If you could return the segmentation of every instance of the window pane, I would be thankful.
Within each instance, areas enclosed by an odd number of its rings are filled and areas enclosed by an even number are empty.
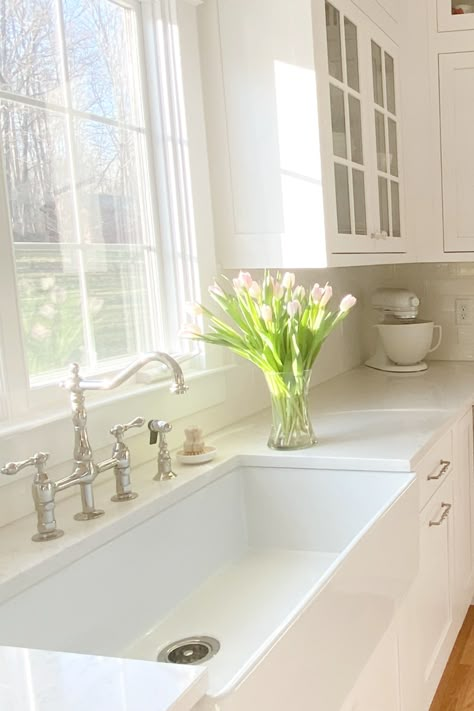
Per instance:
[[[386,152],[385,127],[384,122],[384,115],[377,111],[375,113],[376,143],[377,157],[377,164],[378,170],[385,172],[387,171]]]
[[[59,42],[56,29],[58,25],[55,0],[0,0],[0,31],[1,35],[0,52],[0,89],[48,102],[63,103],[63,96],[61,79]]]
[[[395,176],[398,176],[398,159],[397,136],[397,125],[393,120],[389,118],[388,121],[389,154],[390,168],[390,173]]]
[[[341,38],[340,17],[339,11],[326,1],[326,25],[328,56],[328,61],[329,75],[341,81],[343,80],[342,63]]]
[[[133,11],[108,0],[63,0],[64,6],[68,68],[74,108],[82,111],[125,121],[142,124],[141,113],[138,109],[137,92],[139,75],[136,48],[136,36],[135,15]]]
[[[63,116],[51,112],[5,101],[0,104],[0,136],[10,207],[14,242],[34,242],[49,243],[70,242],[75,239],[73,218],[72,181],[67,150],[66,123]]]
[[[347,154],[346,129],[344,98],[344,92],[331,84],[330,89],[331,115],[333,142],[333,151],[335,156],[346,158]]]
[[[143,168],[144,154],[143,137],[135,131],[93,121],[78,121],[76,125],[76,141],[78,156],[79,189],[78,193],[79,215],[83,243],[142,243],[144,235],[142,219],[147,208],[142,193],[143,180],[140,172]]]
[[[335,164],[336,205],[337,209],[338,232],[342,234],[351,234],[351,228],[350,205],[349,194],[348,171],[347,167],[339,164]]]
[[[388,190],[387,181],[385,178],[379,177],[378,181],[379,191],[379,203],[380,225],[380,229],[388,234],[390,233],[389,224]]]
[[[390,112],[396,114],[395,86],[394,67],[394,60],[389,54],[385,53],[385,67],[386,85],[387,107]]]
[[[365,187],[364,173],[359,170],[353,169],[352,173],[353,177],[354,214],[355,220],[355,233],[358,235],[367,235],[366,216]]]
[[[146,327],[153,315],[149,311],[149,302],[147,264],[149,252],[141,248],[117,245],[98,246],[85,249],[84,267],[86,275],[88,311],[91,325],[91,336],[97,362],[141,352],[149,347],[150,337]]]
[[[376,43],[372,41],[372,62],[373,80],[374,102],[380,106],[384,107],[383,90],[382,56],[382,50]]]
[[[83,327],[78,269],[78,251],[74,248],[62,248],[56,245],[18,245],[15,250],[19,301],[30,376],[33,377],[63,368],[73,361],[87,362],[84,346]]]
[[[398,182],[392,181],[391,184],[391,196],[392,218],[392,232],[393,236],[397,237],[401,237],[400,216],[399,186]]]
[[[361,108],[360,101],[349,94],[348,100],[349,104],[350,134],[351,140],[351,157],[352,161],[361,164],[363,163],[362,127],[361,123]]]
[[[357,31],[356,26],[345,17],[344,19],[345,35],[346,60],[347,72],[347,84],[356,91],[359,91],[359,75],[358,54]]]

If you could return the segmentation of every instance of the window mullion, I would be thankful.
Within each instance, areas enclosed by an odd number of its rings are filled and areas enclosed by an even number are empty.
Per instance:
[[[0,233],[6,236],[2,250],[2,258],[0,262],[0,356],[4,372],[9,375],[5,383],[0,382],[0,392],[3,386],[6,390],[6,403],[7,415],[12,418],[22,416],[29,408],[29,379],[26,355],[23,339],[21,316],[17,288],[14,249],[14,244],[11,238],[12,230],[6,187],[6,177],[2,160],[0,158]]]
[[[72,187],[71,191],[74,214],[74,227],[78,246],[82,245],[80,212],[76,187],[79,183],[74,136],[74,123],[72,93],[70,88],[64,17],[63,11],[62,0],[56,0],[61,57],[61,61],[65,90],[66,112],[67,147],[69,156]],[[96,363],[96,351],[94,337],[89,318],[89,308],[86,275],[86,262],[87,256],[83,249],[76,249],[79,286],[85,350],[88,356],[87,361],[87,367],[93,367]]]

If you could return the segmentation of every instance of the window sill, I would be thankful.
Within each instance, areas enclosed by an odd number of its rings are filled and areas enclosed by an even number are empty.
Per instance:
[[[135,383],[123,386],[117,390],[105,392],[87,392],[87,412],[101,419],[101,411],[108,411],[112,406],[118,417],[125,404],[129,414],[128,419],[132,419],[136,414],[136,410],[147,409],[154,406],[152,401],[158,396],[170,396],[170,402],[179,401],[176,407],[171,408],[176,414],[166,411],[152,415],[164,419],[182,418],[198,412],[203,409],[223,402],[225,398],[225,373],[235,368],[234,363],[204,370],[185,370],[185,380],[191,387],[185,398],[177,397],[169,392],[171,380],[169,373],[165,373],[162,379],[149,384]],[[38,409],[28,417],[10,421],[0,425],[0,440],[30,433],[34,430],[63,422],[65,418],[70,420],[70,410],[67,406],[67,393],[64,392],[65,406],[59,407]],[[205,397],[203,397],[203,387],[193,388],[192,384],[204,386]],[[111,422],[109,428],[115,423]]]

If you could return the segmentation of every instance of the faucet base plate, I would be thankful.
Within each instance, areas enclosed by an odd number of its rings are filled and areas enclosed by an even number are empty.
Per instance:
[[[37,533],[32,536],[32,541],[37,542],[43,542],[56,539],[61,537],[64,535],[64,531],[60,529],[55,529],[55,530],[48,532]]]
[[[83,521],[92,520],[98,518],[106,513],[102,510],[92,510],[94,511],[86,512],[81,512],[75,515],[74,514],[74,519],[78,521]]]
[[[111,497],[111,501],[116,502],[122,502],[132,500],[137,498],[138,494],[134,492],[130,492],[128,493],[120,494],[116,494]]]

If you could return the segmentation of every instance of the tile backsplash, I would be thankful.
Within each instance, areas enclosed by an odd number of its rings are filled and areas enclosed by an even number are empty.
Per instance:
[[[415,291],[421,300],[419,316],[423,319],[432,320],[443,328],[443,338],[440,346],[429,358],[439,360],[474,360],[474,263],[433,263],[435,264],[395,265],[386,276],[386,285],[403,287]],[[464,322],[455,314],[458,300],[465,300],[468,310],[472,305],[472,316],[467,312]]]
[[[383,286],[405,288],[415,292],[421,300],[419,318],[433,321],[442,326],[443,336],[440,347],[430,355],[430,359],[445,360],[474,360],[474,263],[429,263],[423,264],[405,264],[369,267],[357,267],[304,271],[298,272],[298,278],[305,284],[330,281],[335,290],[335,301],[349,291],[358,297],[358,307],[343,324],[342,328],[335,330],[324,346],[315,368],[314,377],[317,382],[325,380],[360,364],[372,354],[375,346],[376,333],[373,327],[378,321],[378,316],[371,307],[371,295],[375,289]],[[466,318],[462,320],[455,313],[460,300],[466,302],[467,311]]]

